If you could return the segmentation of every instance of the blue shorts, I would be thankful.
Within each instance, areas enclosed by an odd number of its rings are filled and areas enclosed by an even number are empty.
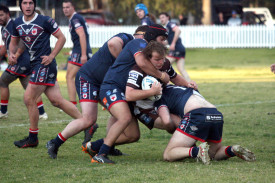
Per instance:
[[[219,143],[222,141],[223,119],[223,115],[215,108],[200,108],[190,111],[191,112],[185,114],[177,130],[178,131],[192,138],[200,141],[203,142],[207,141],[215,143]]]
[[[15,65],[8,65],[7,70],[6,68],[6,72],[7,72],[12,75],[19,77],[27,77],[31,72],[30,73],[31,69],[30,65],[28,66],[22,66],[17,64]]]
[[[72,52],[72,53],[69,60],[68,59],[68,63],[70,63],[74,65],[76,65],[80,67],[84,64],[81,63],[81,55],[80,53]],[[87,61],[92,57],[92,53],[87,53]]]
[[[176,51],[169,51],[169,52],[168,56],[174,58],[178,59],[183,58],[185,58],[185,53],[186,55],[185,51],[178,51],[174,50]]]
[[[123,91],[119,89],[114,87],[115,88],[109,89],[101,89],[100,92],[100,98],[105,107],[109,110],[110,110],[110,109],[115,103],[122,102],[127,102],[125,96],[124,91]]]
[[[83,74],[79,72],[78,72],[75,79],[76,90],[79,98],[79,102],[91,102],[98,103],[99,99],[99,94],[100,86],[95,84],[86,78],[89,78],[87,77]]]
[[[39,85],[54,86],[56,81],[57,73],[57,66],[55,61],[52,62],[52,63],[46,66],[39,63],[32,65],[32,70],[30,79],[29,83],[37,85]]]

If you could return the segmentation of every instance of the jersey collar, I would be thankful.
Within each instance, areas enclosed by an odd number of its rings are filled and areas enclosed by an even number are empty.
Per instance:
[[[76,13],[77,12],[74,12],[69,20],[70,22],[71,20]]]
[[[5,27],[6,28],[11,21],[11,17],[6,24]]]
[[[28,21],[25,21],[24,16],[22,16],[22,19],[25,24],[29,24],[37,18],[38,14],[38,13],[35,12],[35,16],[33,17],[34,18]]]

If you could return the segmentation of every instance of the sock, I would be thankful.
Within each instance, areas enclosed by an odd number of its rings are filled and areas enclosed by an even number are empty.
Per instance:
[[[29,131],[29,138],[34,141],[37,141],[38,139],[38,135],[39,129],[36,129],[34,130],[30,128]]]
[[[8,105],[8,100],[1,100],[1,111],[4,115],[7,111]]]
[[[44,107],[43,106],[43,102],[41,101],[42,102],[38,102],[37,105],[39,111],[39,115],[41,115],[45,113]]]
[[[108,155],[111,147],[105,144],[104,143],[101,147],[99,152],[98,155],[103,155],[101,154]]]
[[[72,103],[76,106],[77,106],[77,102],[75,101],[69,101]]]
[[[54,141],[54,143],[58,146],[56,147],[60,147],[67,139],[64,138],[60,132],[53,141]]]
[[[99,151],[104,142],[104,139],[99,139],[99,140],[92,142],[91,141],[91,146],[93,151]]]
[[[199,150],[199,147],[195,146],[193,148],[192,146],[189,150],[189,156],[193,158],[196,158],[198,154]]]
[[[225,154],[229,157],[233,157],[236,156],[232,151],[232,146],[228,146],[225,150]]]

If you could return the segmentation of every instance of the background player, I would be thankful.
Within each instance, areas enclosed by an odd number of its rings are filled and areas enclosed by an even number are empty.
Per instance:
[[[163,12],[164,13],[160,13],[159,18],[160,20],[162,25],[165,26],[168,32],[168,39],[169,49],[170,51],[167,57],[170,61],[172,64],[175,60],[177,64],[177,67],[182,76],[188,81],[190,81],[190,78],[187,72],[184,67],[185,63],[185,48],[182,43],[181,40],[180,36],[181,32],[178,26],[174,23],[170,21],[170,17],[167,13]]]
[[[271,73],[272,71],[275,75],[275,64],[273,64],[269,67],[271,68]]]
[[[1,102],[0,118],[7,118],[8,116],[8,105],[10,94],[9,88],[9,84],[10,84],[18,78],[19,78],[20,82],[24,89],[26,89],[28,82],[30,71],[30,59],[29,55],[27,51],[24,51],[24,53],[18,57],[18,64],[12,66],[8,65],[7,69],[5,70],[1,76],[0,80]],[[4,44],[1,48],[0,53],[0,57],[4,55],[8,50],[11,38],[11,32],[13,25],[13,21],[10,17],[10,13],[8,8],[6,6],[0,5],[0,25],[2,26],[1,30],[2,38]],[[37,105],[39,112],[39,119],[47,120],[49,116],[45,112],[41,96],[40,96],[37,101]]]
[[[69,61],[68,61],[66,77],[69,99],[72,103],[76,105],[77,104],[76,99],[76,95],[75,80],[76,74],[81,66],[87,62],[88,59],[92,57],[92,53],[89,40],[89,37],[87,24],[82,16],[77,13],[76,14],[75,8],[71,0],[64,0],[63,3],[63,10],[64,14],[69,20],[69,26],[71,37],[73,43],[73,47],[71,56]]]
[[[66,40],[63,34],[54,20],[50,17],[39,15],[35,12],[36,0],[20,0],[19,3],[23,15],[15,20],[14,23],[13,33],[9,48],[10,48],[9,62],[13,65],[17,63],[16,54],[16,45],[18,45],[20,39],[23,41],[30,55],[32,73],[24,97],[25,103],[28,109],[30,124],[29,136],[22,140],[13,142],[18,148],[34,147],[38,145],[38,113],[35,101],[44,92],[53,105],[60,108],[69,115],[74,118],[80,118],[81,114],[78,110],[75,105],[64,99],[61,94],[58,83],[56,80],[57,74],[57,67],[55,57],[61,50]],[[50,37],[52,33],[57,39],[55,46],[51,51],[50,44]]]
[[[151,25],[155,24],[156,20],[155,15],[154,17],[151,13],[150,15],[146,6],[144,4],[140,3],[141,4],[137,4],[135,8],[136,15],[137,15],[141,22],[141,25],[147,25],[151,26]]]

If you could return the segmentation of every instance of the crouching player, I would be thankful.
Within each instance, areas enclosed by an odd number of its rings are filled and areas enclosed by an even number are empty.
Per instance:
[[[223,115],[217,110],[215,106],[207,101],[195,90],[191,88],[187,88],[173,85],[168,85],[163,90],[161,99],[155,103],[158,113],[161,118],[169,116],[169,111],[172,113],[180,116],[182,120],[179,126],[174,133],[169,142],[164,152],[163,156],[164,160],[171,161],[180,160],[189,157],[200,159],[205,164],[210,164],[210,159],[217,160],[221,160],[236,156],[237,156],[246,161],[255,161],[256,159],[254,154],[247,149],[239,145],[227,146],[223,146],[221,142],[222,141],[223,119]],[[197,140],[203,142],[198,146],[194,146]]]

